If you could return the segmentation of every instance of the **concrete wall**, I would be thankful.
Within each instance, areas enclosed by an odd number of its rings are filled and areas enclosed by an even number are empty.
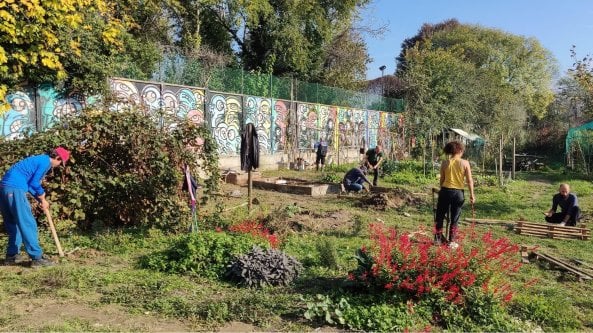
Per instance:
[[[175,126],[175,119],[187,119],[210,128],[217,143],[221,168],[239,170],[241,133],[246,124],[252,123],[257,130],[260,148],[260,170],[275,169],[283,163],[289,164],[288,142],[294,144],[293,160],[300,156],[312,165],[315,161],[313,146],[321,137],[329,143],[328,164],[339,164],[360,161],[359,150],[371,148],[381,143],[388,152],[392,143],[388,134],[390,128],[397,127],[401,120],[399,114],[368,110],[364,110],[259,97],[216,92],[200,88],[114,78],[109,81],[115,100],[109,109],[116,111],[132,107],[154,119],[162,126]],[[11,139],[20,137],[26,131],[41,131],[53,125],[65,114],[77,113],[95,100],[75,93],[62,97],[49,86],[38,89],[14,93],[6,97],[12,108],[0,117],[0,127],[3,137]]]

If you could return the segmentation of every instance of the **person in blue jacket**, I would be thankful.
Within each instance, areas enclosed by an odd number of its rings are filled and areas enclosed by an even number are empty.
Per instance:
[[[342,181],[342,185],[343,191],[354,192],[361,192],[364,188],[367,192],[368,190],[363,187],[365,182],[369,184],[369,188],[371,187],[371,183],[366,176],[367,171],[366,167],[362,166],[359,168],[353,168],[348,171],[345,175]]]
[[[20,255],[21,244],[24,244],[25,250],[32,260],[32,266],[52,266],[53,262],[44,257],[38,239],[37,223],[32,213],[31,207],[27,198],[29,192],[39,202],[42,209],[49,209],[49,203],[46,199],[45,192],[41,184],[43,178],[50,169],[66,163],[70,156],[70,152],[62,147],[58,147],[45,154],[37,155],[28,157],[14,164],[4,175],[0,183],[0,209],[8,236],[5,264],[14,264],[24,260]]]

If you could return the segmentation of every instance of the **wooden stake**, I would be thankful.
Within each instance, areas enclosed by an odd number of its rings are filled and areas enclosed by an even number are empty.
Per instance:
[[[248,172],[248,211],[251,212],[252,208],[252,173],[250,169]]]

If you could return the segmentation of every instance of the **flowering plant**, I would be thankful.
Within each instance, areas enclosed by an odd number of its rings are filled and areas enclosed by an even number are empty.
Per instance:
[[[490,232],[478,236],[472,228],[469,233],[460,233],[457,241],[460,246],[455,249],[444,246],[435,246],[432,239],[426,236],[412,237],[408,234],[399,233],[395,229],[374,223],[371,227],[371,245],[369,249],[363,247],[357,251],[358,267],[349,274],[349,279],[376,291],[399,292],[407,295],[412,299],[420,299],[434,295],[444,295],[447,301],[463,305],[468,290],[477,288],[485,293],[490,293],[508,303],[514,296],[507,278],[508,273],[516,272],[521,265],[517,257],[519,246],[510,242],[507,238],[495,239]],[[419,232],[414,235],[423,234]]]
[[[237,233],[249,234],[257,238],[261,238],[267,240],[272,248],[278,248],[280,241],[276,235],[272,233],[261,223],[256,221],[250,220],[245,220],[240,223],[229,227],[229,231]]]

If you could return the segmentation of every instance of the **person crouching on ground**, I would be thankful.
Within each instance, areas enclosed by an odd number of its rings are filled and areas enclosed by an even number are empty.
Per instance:
[[[465,148],[463,144],[457,141],[451,141],[445,145],[444,150],[445,154],[449,155],[449,159],[443,162],[440,169],[440,189],[438,197],[436,215],[435,238],[436,244],[449,243],[451,248],[455,248],[459,245],[454,242],[456,238],[458,224],[461,213],[461,209],[465,201],[464,192],[465,182],[468,185],[470,194],[470,203],[475,203],[474,186],[470,165],[468,161],[461,158]],[[445,239],[443,235],[443,223],[446,213],[450,211],[450,222],[449,239]]]
[[[578,205],[578,200],[576,196],[570,192],[570,185],[562,183],[559,187],[559,192],[553,196],[552,207],[549,211],[544,213],[546,221],[550,223],[558,223],[562,226],[576,226],[576,222],[580,217],[580,209]],[[557,213],[556,212],[558,205],[561,209],[561,212]]]
[[[45,192],[41,184],[42,179],[50,169],[66,163],[70,156],[70,152],[62,147],[58,147],[45,154],[30,156],[12,165],[4,175],[0,183],[0,208],[5,227],[8,233],[8,240],[5,264],[15,264],[23,260],[20,255],[20,250],[23,243],[26,251],[32,260],[32,266],[50,266],[54,263],[44,258],[38,239],[37,223],[32,213],[31,207],[27,198],[27,192],[31,193],[44,210],[49,209],[49,203],[46,199]]]
[[[371,187],[371,183],[366,177],[367,169],[363,166],[359,168],[353,168],[348,171],[345,175],[342,182],[343,191],[361,192],[364,188],[368,193],[368,189],[365,189],[363,186],[365,182],[369,184],[369,188]]]

